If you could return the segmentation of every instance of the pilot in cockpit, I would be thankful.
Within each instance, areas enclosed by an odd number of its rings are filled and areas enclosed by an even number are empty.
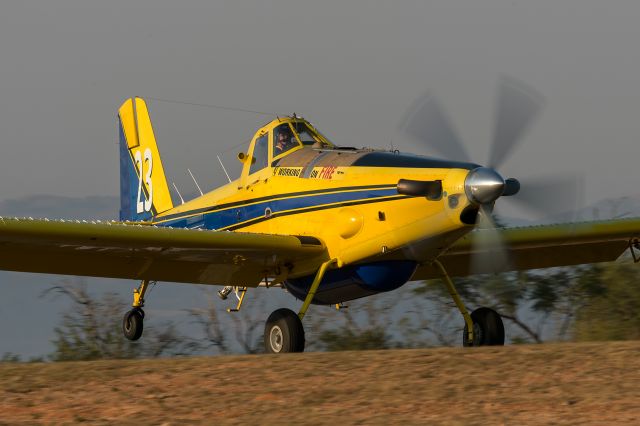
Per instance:
[[[293,139],[291,131],[289,125],[285,123],[275,128],[276,136],[276,140],[273,153],[274,157],[286,152],[295,147],[299,144]]]

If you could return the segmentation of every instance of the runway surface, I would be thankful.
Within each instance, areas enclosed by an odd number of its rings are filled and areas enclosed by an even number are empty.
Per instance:
[[[451,348],[330,353],[311,353],[276,356],[266,355],[148,360],[26,364],[0,364],[0,424],[76,423],[103,424],[337,424],[581,424],[640,423],[640,342],[599,343],[526,345],[469,349]]]

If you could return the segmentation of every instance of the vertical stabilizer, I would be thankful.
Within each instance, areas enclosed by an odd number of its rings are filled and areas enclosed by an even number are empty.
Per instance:
[[[165,174],[154,135],[146,104],[142,98],[132,98],[125,101],[118,111],[119,124],[120,176],[120,195],[121,199],[120,220],[139,221],[148,221],[158,214],[173,208],[173,204],[169,191]]]

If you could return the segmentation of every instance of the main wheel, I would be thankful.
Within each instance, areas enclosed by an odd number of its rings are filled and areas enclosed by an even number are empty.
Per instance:
[[[283,308],[275,311],[268,318],[265,326],[264,337],[265,351],[268,353],[277,353],[300,352],[304,352],[305,338],[302,323],[298,315],[289,309]]]
[[[467,336],[468,329],[465,324],[463,335],[463,346],[500,346],[504,345],[505,334],[502,320],[499,314],[495,311],[489,308],[481,307],[472,312],[471,316],[474,326],[474,338],[472,342],[468,341]]]
[[[135,308],[125,313],[123,320],[123,332],[125,337],[129,340],[133,341],[137,340],[141,337],[143,330],[143,323],[144,313],[140,308]]]

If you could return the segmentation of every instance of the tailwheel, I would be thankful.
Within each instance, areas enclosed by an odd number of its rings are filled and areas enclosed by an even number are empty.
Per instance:
[[[463,335],[463,346],[500,346],[504,345],[505,334],[502,320],[499,314],[495,311],[486,307],[481,307],[471,313],[471,318],[473,322],[473,341],[469,341],[468,336],[468,328],[465,324]]]
[[[129,340],[134,341],[138,340],[141,336],[143,331],[143,325],[144,311],[139,308],[135,308],[125,313],[123,320],[123,332],[125,337]]]
[[[284,308],[274,311],[268,318],[265,326],[264,337],[265,351],[268,353],[279,353],[300,352],[304,352],[305,340],[304,331],[301,320],[298,315],[289,309]]]

